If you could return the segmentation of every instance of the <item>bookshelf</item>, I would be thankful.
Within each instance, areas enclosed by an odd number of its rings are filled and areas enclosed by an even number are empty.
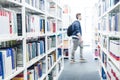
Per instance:
[[[118,0],[99,0],[98,5],[98,11],[99,9],[98,16],[98,31],[97,35],[98,39],[97,38],[98,43],[97,48],[98,46],[99,58],[98,56],[100,63],[100,68],[99,72],[101,77],[101,80],[120,80],[120,53],[119,55],[120,47],[120,26],[119,22],[120,18],[120,1]]]
[[[48,80],[52,79],[53,80],[57,80],[62,71],[64,67],[63,50],[63,41],[62,22],[62,10],[61,1],[59,0],[0,0],[0,25],[2,25],[2,27],[0,31],[0,80]]]
[[[64,58],[69,59],[70,55],[71,50],[70,52],[72,45],[71,47],[72,41],[71,43],[71,38],[67,36],[67,30],[68,26],[72,23],[71,13],[71,9],[69,5],[65,4],[63,6],[63,34],[64,40],[63,38],[64,51],[63,52]]]
[[[98,47],[97,49],[98,41],[98,31],[97,26],[98,28],[97,19],[98,21],[98,17],[97,13],[98,15],[98,10],[97,6],[98,6],[96,2],[92,8],[92,24],[93,28],[92,33],[92,50],[94,54],[93,55],[94,59],[97,60],[98,60]]]

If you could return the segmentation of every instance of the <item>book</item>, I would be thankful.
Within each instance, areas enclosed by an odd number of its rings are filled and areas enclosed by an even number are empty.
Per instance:
[[[40,18],[40,23],[39,21],[40,25],[40,30],[41,34],[45,33],[45,19]]]
[[[24,77],[15,77],[13,78],[11,79],[13,80],[24,80]]]
[[[38,68],[36,64],[34,67],[35,74],[34,78],[35,76],[35,80],[38,80],[39,76],[38,77],[39,72],[38,74]]]
[[[28,80],[34,80],[34,74],[35,76],[34,72],[34,69],[29,70],[27,71],[31,73],[29,74],[28,75]]]
[[[39,0],[35,0],[35,8],[39,9],[39,2],[40,4]]]
[[[29,55],[28,46],[28,42],[26,45],[26,62],[30,61],[29,60]]]
[[[17,24],[18,30],[17,28],[18,32],[17,30],[18,33],[18,36],[22,36],[22,17],[21,13],[17,13]]]
[[[31,48],[32,43],[27,43],[28,47],[28,50],[29,60],[33,59],[32,58],[32,46]]]
[[[17,69],[17,63],[16,65],[17,60],[16,62],[17,56],[16,58],[17,53],[17,49],[18,48],[14,47],[12,49],[13,54],[12,55],[13,59],[12,57],[13,61],[12,60],[13,65],[13,70],[12,68],[13,72],[14,73]]]
[[[22,45],[17,45],[17,51],[16,58],[17,56],[16,61],[17,61],[16,64],[17,62],[17,67],[23,67],[23,52]]]
[[[11,34],[10,33],[9,20],[9,15],[7,11],[1,10],[0,11],[0,25],[2,25],[2,29],[0,29],[0,36],[7,35]]]
[[[107,79],[107,76],[102,66],[102,70],[101,73],[102,79]]]
[[[36,34],[37,33],[40,33],[40,26],[39,28],[40,24],[39,21],[40,17],[35,15],[32,15],[33,19],[34,17],[33,25],[32,25],[35,29]],[[39,0],[37,0],[37,1],[38,1]]]
[[[39,77],[42,77],[42,62],[39,62],[38,65],[38,69]]]
[[[4,69],[3,66],[4,68],[3,61],[3,56],[1,50],[0,52],[0,80],[5,79],[4,78]],[[3,79],[1,79],[1,78],[2,78]]]
[[[5,50],[0,50],[0,51],[2,54],[3,59],[2,57],[3,61],[2,65],[3,63],[3,78],[5,78],[11,74],[12,74],[12,63],[11,56],[11,52],[9,52],[9,49],[3,49]],[[9,67],[9,68],[8,69],[8,67]]]
[[[62,49],[60,48],[58,48],[58,58],[62,56]]]
[[[55,3],[54,2],[50,2],[49,5],[49,13],[55,16],[55,11],[56,7],[55,9]]]
[[[14,60],[14,55],[12,49],[13,48],[8,48],[7,51],[7,56],[10,56],[11,60],[10,59],[11,63],[9,65],[13,67],[10,67],[9,70],[12,68],[13,71],[15,69]],[[6,65],[8,66],[8,64]]]
[[[44,60],[42,60],[42,74],[45,74],[46,72],[46,62],[45,64]]]
[[[2,61],[0,59],[0,80],[2,80]],[[1,57],[0,56],[0,58],[1,58]]]
[[[15,72],[16,68],[16,52],[13,50],[15,49],[9,48],[8,49],[10,54],[11,52],[11,56],[12,66],[12,73]]]
[[[54,21],[53,26],[53,32],[56,32],[56,23]]]
[[[40,42],[37,42],[37,55],[40,56]]]
[[[32,46],[32,58],[35,58],[37,55],[36,48],[36,44],[37,43],[33,42],[31,48]]]
[[[40,54],[46,53],[45,52],[45,46],[43,45],[45,45],[43,40],[40,40]]]
[[[43,11],[45,10],[45,1],[43,0],[39,0],[39,9]]]

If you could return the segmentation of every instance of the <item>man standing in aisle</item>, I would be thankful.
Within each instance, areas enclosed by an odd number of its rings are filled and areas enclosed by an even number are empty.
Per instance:
[[[81,18],[81,13],[77,13],[76,16],[77,21],[76,19],[72,24],[72,28],[73,26],[72,30],[73,28],[72,39],[73,43],[71,57],[71,62],[75,62],[75,52],[79,45],[80,49],[80,62],[85,62],[85,59],[83,57],[83,44],[82,35],[82,31],[80,22]]]

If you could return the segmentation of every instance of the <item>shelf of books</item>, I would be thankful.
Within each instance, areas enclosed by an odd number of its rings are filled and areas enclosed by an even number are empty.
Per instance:
[[[63,50],[63,42],[62,23],[62,12],[61,1],[59,0],[0,0],[0,23],[1,27],[0,32],[0,80],[57,80],[62,71],[64,67]]]
[[[98,16],[99,16],[98,25],[98,45],[97,47],[99,55],[100,65],[100,70],[99,70],[100,72],[101,80],[120,80],[120,23],[119,25],[120,21],[120,1],[118,0],[99,0],[100,5],[99,3],[98,7],[99,11]]]

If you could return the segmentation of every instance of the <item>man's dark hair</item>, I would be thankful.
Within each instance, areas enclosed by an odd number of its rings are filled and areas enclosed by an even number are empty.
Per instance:
[[[78,19],[78,16],[82,14],[81,13],[77,13],[76,15],[76,19]]]

